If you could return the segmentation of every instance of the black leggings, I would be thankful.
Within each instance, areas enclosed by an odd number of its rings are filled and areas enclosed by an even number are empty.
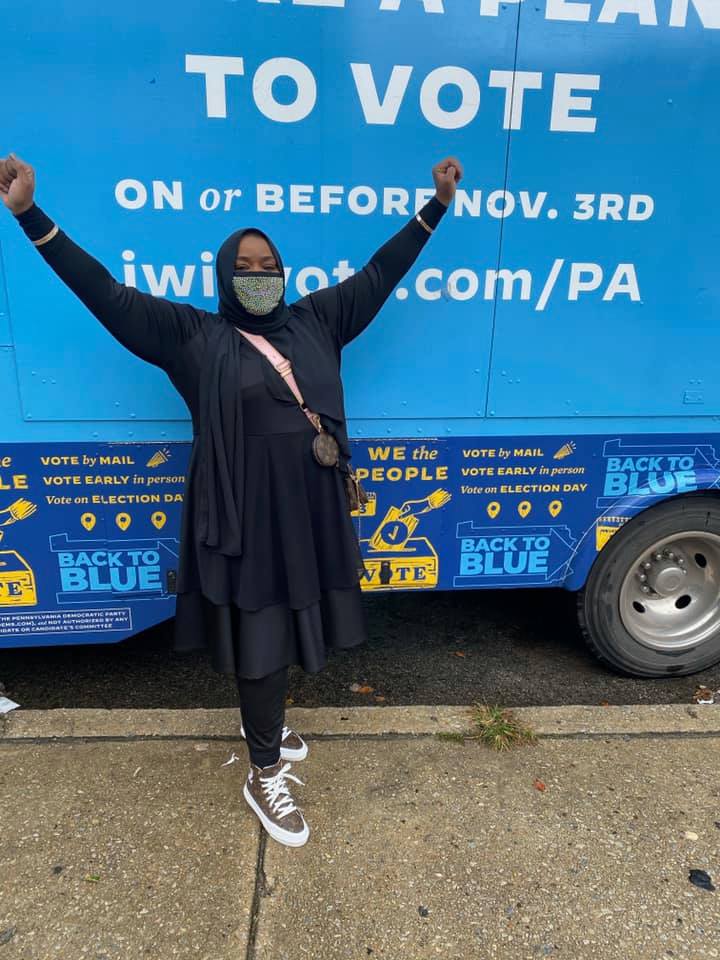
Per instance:
[[[249,679],[236,676],[240,701],[242,721],[248,745],[251,762],[258,766],[267,766],[277,763],[280,758],[280,749],[284,719],[288,685],[288,667],[284,667],[269,675],[258,679]]]

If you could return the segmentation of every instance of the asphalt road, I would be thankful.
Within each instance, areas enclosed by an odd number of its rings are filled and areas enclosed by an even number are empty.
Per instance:
[[[561,591],[514,591],[390,594],[366,598],[371,640],[364,647],[334,656],[325,672],[311,676],[293,668],[290,695],[297,706],[384,704],[462,704],[478,702],[516,706],[577,704],[689,703],[700,681],[714,690],[720,688],[720,666],[690,677],[661,680],[640,680],[618,676],[599,663],[586,648],[575,622],[574,597]],[[119,644],[0,650],[0,681],[8,696],[26,708],[163,708],[232,707],[238,702],[233,680],[214,673],[204,652],[179,656],[171,652],[170,622]],[[351,692],[352,684],[372,688],[372,692]]]

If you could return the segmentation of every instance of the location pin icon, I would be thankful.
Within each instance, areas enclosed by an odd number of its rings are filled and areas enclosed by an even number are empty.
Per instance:
[[[151,521],[154,526],[159,530],[165,525],[167,519],[165,513],[161,511],[155,511],[151,516]]]
[[[562,510],[563,506],[562,502],[558,500],[555,500],[550,503],[548,508],[550,515],[554,518],[558,516]]]
[[[94,527],[96,523],[96,518],[94,514],[89,512],[81,514],[80,520],[81,524],[87,531],[91,531]]]
[[[492,502],[487,505],[487,512],[491,519],[495,519],[500,513],[501,507],[499,503],[495,501]]]
[[[127,530],[131,522],[131,518],[129,514],[125,513],[120,513],[116,515],[115,521],[118,527],[123,531]]]
[[[521,518],[525,518],[530,514],[532,507],[531,503],[528,501],[521,501],[518,506],[518,512]]]

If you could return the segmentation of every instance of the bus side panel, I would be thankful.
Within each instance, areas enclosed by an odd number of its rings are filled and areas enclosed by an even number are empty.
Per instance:
[[[174,573],[177,568],[182,491],[189,444],[135,445],[49,443],[0,446],[0,647],[108,642],[121,640],[174,615]]]
[[[691,6],[683,29],[661,22],[653,28],[643,16],[610,14],[610,4],[574,6],[563,23],[546,19],[545,4],[523,3],[521,9],[516,84],[518,115],[510,145],[507,189],[514,198],[524,189],[536,203],[533,216],[523,216],[519,208],[505,220],[499,268],[505,271],[496,302],[494,341],[488,415],[495,418],[685,417],[716,412],[720,403],[720,382],[715,374],[720,335],[720,302],[715,281],[718,228],[714,162],[720,150],[720,124],[716,123],[720,85],[720,33],[706,27]],[[595,23],[599,7],[611,21]],[[578,13],[587,9],[588,23]]]
[[[546,436],[358,441],[354,445],[354,462],[371,499],[355,521],[366,566],[363,588],[368,594],[396,590],[414,590],[581,586],[597,553],[631,515],[666,498],[720,486],[719,435]],[[109,444],[51,443],[0,446],[0,647],[116,641],[173,616],[182,499],[190,444]]]

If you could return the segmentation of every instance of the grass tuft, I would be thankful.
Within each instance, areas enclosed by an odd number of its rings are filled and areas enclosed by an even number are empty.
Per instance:
[[[520,723],[511,710],[498,705],[490,706],[484,704],[476,703],[473,708],[472,729],[466,732],[440,732],[435,735],[437,739],[446,742],[463,743],[470,740],[478,740],[493,749],[500,752],[524,745],[537,743],[538,738],[532,729]]]
[[[467,739],[477,739],[497,751],[505,751],[512,748],[537,742],[537,735],[528,727],[520,723],[511,710],[498,705],[490,706],[486,704],[475,703],[473,717],[473,725],[474,733],[468,735]]]

